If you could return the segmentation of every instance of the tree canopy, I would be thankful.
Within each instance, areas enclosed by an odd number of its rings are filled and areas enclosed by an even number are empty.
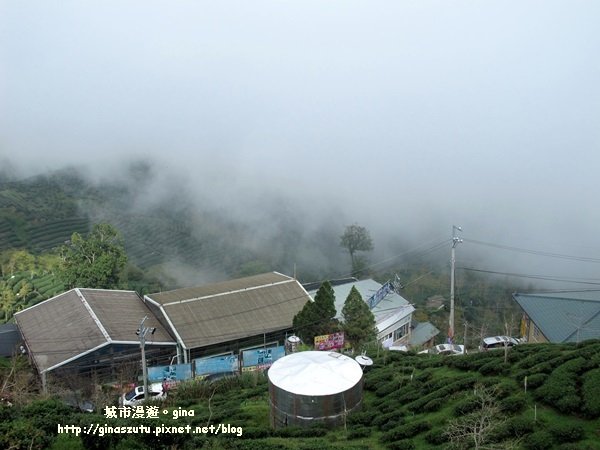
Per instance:
[[[104,223],[95,225],[86,239],[78,233],[73,233],[70,243],[62,247],[63,257],[60,274],[67,288],[81,287],[107,289],[120,287],[121,276],[127,261],[127,256],[123,246],[123,241],[117,230],[109,224]]]
[[[364,257],[360,255],[357,255],[357,252],[364,252],[373,250],[373,243],[369,232],[365,227],[359,226],[357,223],[346,227],[345,231],[340,238],[340,246],[344,248],[349,252],[351,260],[353,276],[359,276],[366,265],[366,261]]]
[[[368,342],[375,340],[377,335],[376,322],[373,314],[357,289],[353,286],[344,304],[342,312],[344,321],[342,327],[344,331],[346,340],[350,341],[355,349]]]
[[[293,318],[293,325],[297,333],[306,344],[312,345],[316,336],[333,333],[337,330],[338,324],[336,320],[335,297],[333,289],[328,281],[325,281],[316,293],[314,301],[308,301],[300,312]]]

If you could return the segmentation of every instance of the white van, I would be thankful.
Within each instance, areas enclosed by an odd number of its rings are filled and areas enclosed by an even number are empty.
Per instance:
[[[487,337],[483,339],[479,347],[479,351],[485,351],[495,349],[502,349],[506,347],[511,347],[519,344],[521,342],[517,339],[512,337],[504,336],[494,336],[492,337]]]
[[[466,350],[464,345],[452,344],[440,344],[428,349],[419,352],[419,354],[429,354],[450,355],[462,355],[466,354]]]

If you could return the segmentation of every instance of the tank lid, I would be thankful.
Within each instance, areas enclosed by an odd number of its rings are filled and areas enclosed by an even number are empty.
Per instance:
[[[279,359],[269,369],[268,376],[271,383],[277,387],[291,393],[300,395],[323,396],[343,392],[353,387],[361,380],[363,373],[360,365],[353,359],[339,353],[316,351],[307,351],[291,354]]]

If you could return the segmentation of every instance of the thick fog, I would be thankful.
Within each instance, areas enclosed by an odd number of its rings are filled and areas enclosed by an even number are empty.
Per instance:
[[[139,159],[153,164],[153,179],[140,189],[134,206],[141,209],[178,191],[200,215],[208,208],[250,225],[246,246],[266,246],[285,228],[273,218],[301,223],[306,233],[340,229],[355,221],[371,230],[376,248],[371,261],[378,262],[415,247],[426,249],[442,239],[450,239],[453,224],[462,226],[464,242],[457,247],[458,265],[493,271],[600,279],[598,260],[567,259],[561,255],[600,258],[599,220],[600,166],[600,3],[589,1],[234,1],[178,1],[6,2],[0,2],[0,160],[3,172],[22,177],[75,164],[94,182],[126,177],[128,163]],[[473,240],[545,253],[535,254],[484,245]],[[449,258],[449,243],[439,257]]]

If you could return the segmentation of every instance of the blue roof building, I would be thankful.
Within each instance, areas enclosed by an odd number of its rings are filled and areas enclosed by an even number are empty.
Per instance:
[[[583,290],[581,291],[568,291],[548,293],[534,293],[530,294],[518,293],[513,294],[513,297],[523,310],[524,314],[521,324],[521,335],[529,342],[549,342],[554,343],[579,342],[590,339],[600,339],[600,290]]]

